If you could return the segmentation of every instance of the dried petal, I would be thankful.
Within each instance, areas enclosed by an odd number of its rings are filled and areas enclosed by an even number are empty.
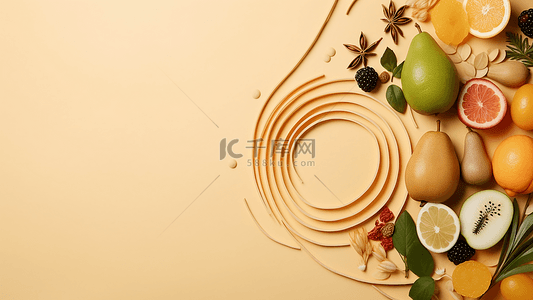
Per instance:
[[[391,274],[389,273],[378,271],[374,273],[373,272],[373,277],[378,280],[385,280],[389,278]]]
[[[394,23],[398,24],[399,25],[403,25],[408,23],[412,21],[412,19],[407,17],[403,17],[396,19]]]
[[[395,27],[400,35],[403,37],[403,35],[404,37],[403,32],[399,26],[395,26]]]
[[[390,0],[388,12],[389,12],[389,19],[390,19],[394,18],[396,9],[395,10],[395,6],[392,0]]]
[[[374,245],[372,250],[372,254],[379,262],[384,261],[387,257],[387,253],[385,249],[380,244],[375,244],[377,245]]]
[[[391,26],[391,32],[392,38],[395,44],[397,44],[398,39],[398,35],[396,26]]]
[[[362,60],[362,56],[360,55],[358,56],[353,60],[352,61],[347,68],[349,69],[353,69],[357,67],[361,64]]]
[[[389,19],[390,19],[390,16],[387,8],[382,4],[383,12],[386,18]]]
[[[354,45],[348,44],[344,44],[345,47],[351,51],[357,52],[361,52],[361,49],[358,47]]]
[[[386,259],[381,262],[380,263],[377,267],[378,270],[384,272],[392,273],[398,270],[398,267],[391,261]]]
[[[397,18],[402,16],[404,12],[407,7],[406,5],[405,5],[401,7],[395,12],[394,17],[395,21]]]
[[[385,31],[385,33],[389,32],[391,29],[391,24],[390,23],[388,24],[387,25],[384,31]]]
[[[360,36],[359,43],[362,50],[363,48],[363,51],[365,51],[367,44],[367,42],[365,37],[363,33],[362,31]]]
[[[374,50],[378,45],[383,38],[380,38],[380,39],[371,44],[367,49],[364,50],[367,52],[369,52]],[[375,53],[369,53],[366,55],[375,55]]]

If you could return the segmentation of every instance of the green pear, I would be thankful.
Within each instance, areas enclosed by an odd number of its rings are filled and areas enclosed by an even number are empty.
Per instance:
[[[455,67],[446,54],[429,34],[425,32],[421,32],[412,39],[403,67],[401,77],[402,87],[405,98],[407,102],[413,109],[419,113],[427,115],[441,113],[446,111],[452,107],[458,95],[460,82]]]
[[[483,141],[480,135],[469,128],[469,132],[465,135],[464,156],[461,162],[461,174],[464,181],[469,184],[478,185],[482,185],[488,182],[492,177],[492,166],[491,161],[487,154]]]
[[[437,131],[428,131],[421,137],[415,148],[413,153],[408,162],[405,173],[405,181],[406,187],[411,198],[415,200],[440,203],[445,201],[453,195],[457,188],[460,177],[460,168],[458,159],[453,145],[449,136],[445,133],[440,131],[440,121],[437,121]]]

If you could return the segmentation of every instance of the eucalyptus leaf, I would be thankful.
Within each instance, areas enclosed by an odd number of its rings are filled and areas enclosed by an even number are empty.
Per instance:
[[[414,300],[430,300],[435,290],[435,282],[432,278],[428,276],[424,276],[417,279],[412,286],[409,292],[409,296]]]
[[[389,48],[387,47],[385,51],[380,60],[381,64],[387,71],[391,72],[395,69],[397,65],[397,61],[396,56],[393,51]]]
[[[401,64],[394,68],[393,72],[392,70],[393,75],[392,76],[397,78],[401,78],[401,74],[402,72],[404,62],[401,63]]]
[[[497,277],[495,281],[496,283],[510,276],[523,273],[533,272],[533,265],[528,264],[526,265],[520,266],[509,271],[508,272],[500,273]]]
[[[393,108],[400,113],[404,113],[406,109],[407,105],[403,92],[401,88],[395,85],[391,84],[387,89],[386,93],[386,97],[387,101],[390,105]]]

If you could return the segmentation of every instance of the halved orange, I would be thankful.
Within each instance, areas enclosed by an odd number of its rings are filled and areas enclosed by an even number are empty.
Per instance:
[[[511,9],[510,0],[464,0],[463,6],[467,14],[470,27],[470,33],[475,36],[481,38],[490,38],[500,33],[505,28],[509,21],[511,13]]]
[[[503,93],[495,84],[488,80],[484,79],[471,79],[463,86],[460,92],[457,106],[459,119],[466,125],[472,128],[479,129],[486,129],[496,126],[504,117],[507,110],[507,101]]]

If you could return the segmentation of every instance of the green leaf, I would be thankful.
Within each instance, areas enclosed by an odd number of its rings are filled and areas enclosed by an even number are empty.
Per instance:
[[[380,60],[381,64],[387,71],[391,72],[395,69],[397,65],[397,61],[396,57],[394,53],[391,49],[387,47],[385,51]]]
[[[398,218],[395,224],[395,232],[393,236],[393,242],[396,249],[400,254],[406,257],[408,268],[419,277],[425,276],[429,276],[433,273],[434,265],[433,258],[427,249],[419,241],[416,231],[416,226],[412,218],[408,212],[404,211]]]
[[[506,42],[508,43],[507,48],[510,50],[506,50],[506,58],[514,60],[520,61],[528,67],[533,67],[533,44],[530,46],[527,38],[523,39],[522,35],[509,32],[506,32],[507,38]]]
[[[533,261],[533,248],[531,248],[520,254],[514,259],[508,263],[502,271],[502,273],[504,273],[526,263]]]
[[[508,230],[504,237],[504,239],[498,264],[496,268],[496,272],[499,270],[503,263],[505,258],[505,254],[508,248],[510,240],[511,234],[512,228],[511,230],[512,225],[511,225]],[[493,277],[493,280],[497,274],[497,273],[495,273]]]
[[[395,85],[391,84],[387,89],[386,94],[386,98],[391,107],[393,108],[400,113],[404,113],[406,109],[407,104],[402,90],[401,88]]]
[[[510,232],[508,244],[503,247],[501,251],[499,263],[497,268],[495,274],[498,274],[499,270],[504,267],[507,260],[515,248],[513,247],[516,235],[518,229],[520,212],[518,204],[515,197],[513,201],[513,217],[510,228]]]
[[[416,234],[416,226],[412,218],[408,212],[406,210],[400,214],[395,224],[395,231],[393,237],[393,243],[396,250],[402,255],[408,258],[407,251],[408,247],[410,247],[412,243],[417,242],[418,238]]]
[[[392,76],[397,78],[401,78],[401,74],[403,69],[403,66],[404,62],[401,63],[401,64],[394,68],[393,73],[393,75]]]
[[[428,276],[424,276],[417,279],[412,286],[409,292],[409,296],[414,300],[430,300],[435,290],[435,282],[432,278]]]
[[[434,262],[432,257],[430,253],[419,241],[417,236],[417,242],[412,244],[408,249],[407,262],[410,270],[415,274],[420,277],[426,276],[430,276],[433,272],[434,268]]]
[[[523,273],[533,272],[533,265],[527,264],[529,265],[526,265],[520,266],[509,271],[504,273],[502,273],[496,278],[495,283],[496,283],[510,276]]]
[[[518,231],[514,240],[513,246],[513,250],[519,245],[530,235],[533,230],[533,214],[530,214],[526,217],[525,217]]]

